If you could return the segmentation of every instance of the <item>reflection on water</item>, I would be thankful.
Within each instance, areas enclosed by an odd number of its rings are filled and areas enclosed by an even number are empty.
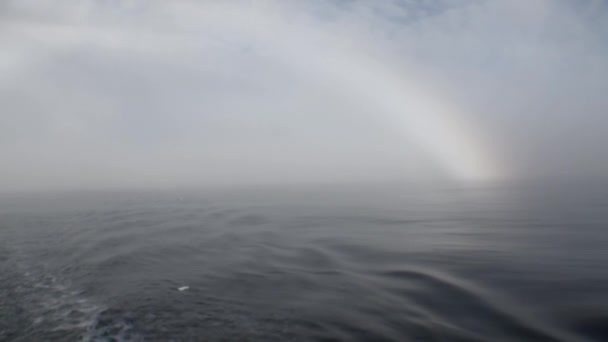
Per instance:
[[[601,187],[496,187],[457,189],[430,189],[380,186],[376,187],[214,191],[53,194],[3,196],[0,204],[0,340],[12,341],[150,341],[247,340],[260,341],[311,340],[334,341],[608,341],[608,239],[608,191]]]

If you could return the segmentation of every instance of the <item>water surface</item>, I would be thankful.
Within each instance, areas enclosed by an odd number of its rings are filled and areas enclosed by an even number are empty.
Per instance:
[[[600,186],[510,186],[453,188],[392,186],[326,187],[225,190],[120,192],[3,195],[0,201],[0,341],[532,341],[607,341],[608,333],[608,188]]]

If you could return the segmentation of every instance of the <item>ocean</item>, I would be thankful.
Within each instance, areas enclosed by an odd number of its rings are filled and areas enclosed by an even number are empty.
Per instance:
[[[608,188],[603,184],[530,184],[471,186],[412,186],[400,184],[242,188],[174,191],[121,191],[5,194],[0,196],[0,341],[608,341]]]

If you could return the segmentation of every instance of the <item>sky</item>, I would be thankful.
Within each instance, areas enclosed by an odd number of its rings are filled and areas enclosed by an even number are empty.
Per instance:
[[[208,185],[396,181],[465,183],[525,179],[557,179],[600,178],[608,176],[608,4],[603,1],[533,0],[490,1],[474,0],[306,0],[163,1],[147,0],[9,0],[0,2],[0,191],[204,186]]]

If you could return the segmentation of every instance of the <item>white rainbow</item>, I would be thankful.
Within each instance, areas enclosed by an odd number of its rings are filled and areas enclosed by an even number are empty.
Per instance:
[[[314,78],[318,82],[329,83],[358,100],[365,99],[370,108],[386,119],[389,125],[398,127],[403,133],[406,140],[426,152],[450,178],[460,181],[472,181],[493,180],[503,177],[503,167],[491,149],[487,138],[481,136],[481,132],[457,107],[431,90],[413,68],[404,68],[405,62],[388,63],[373,52],[379,50],[373,43],[362,38],[359,42],[349,41],[342,31],[316,30],[318,23],[303,15],[287,11],[275,2],[266,1],[262,7],[258,1],[254,6],[238,6],[219,4],[206,6],[205,24],[217,25],[228,35],[238,36],[245,41],[257,43],[260,50],[300,71],[306,77]],[[200,26],[201,12],[191,9],[192,3],[180,3],[189,5],[180,8],[180,15],[187,18],[189,13],[194,13],[194,27]],[[399,70],[390,67],[395,64],[400,66]]]
[[[169,15],[174,19],[168,34],[160,34],[156,31],[139,30],[134,37],[111,27],[94,27],[83,37],[75,35],[73,28],[60,29],[54,26],[56,40],[67,48],[78,43],[79,39],[96,39],[96,43],[112,48],[146,49],[147,44],[152,47],[161,40],[174,47],[191,42],[195,45],[207,41],[236,41],[254,46],[259,53],[281,61],[303,75],[325,84],[331,84],[341,91],[366,104],[389,124],[403,132],[404,144],[413,143],[434,161],[450,178],[461,181],[495,179],[503,176],[503,168],[487,139],[482,137],[479,129],[454,105],[425,86],[424,77],[417,75],[414,68],[407,68],[401,60],[398,71],[375,53],[377,49],[371,41],[356,43],[346,40],[339,30],[335,32],[317,30],[313,21],[303,15],[285,15],[285,8],[268,2],[266,6],[250,5],[234,2],[210,2],[176,1],[161,5],[149,15],[161,22]],[[47,28],[35,33],[30,27],[29,36],[35,36],[49,44],[53,36]]]

